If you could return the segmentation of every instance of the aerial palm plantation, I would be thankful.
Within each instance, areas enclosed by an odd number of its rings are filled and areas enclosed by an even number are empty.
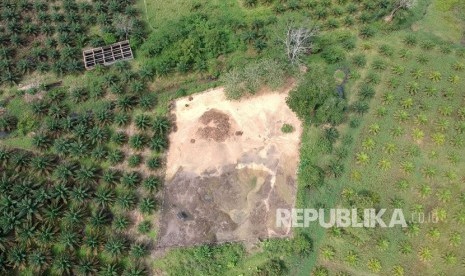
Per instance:
[[[459,275],[463,271],[464,177],[465,115],[463,89],[465,78],[465,6],[460,1],[418,0],[285,0],[194,1],[126,0],[3,0],[0,7],[0,274],[12,275],[304,275]],[[296,208],[340,208],[403,209],[407,222],[406,228],[322,228],[316,223],[304,228],[295,228],[290,238],[196,245],[184,248],[157,248],[165,187],[166,158],[170,147],[170,133],[179,131],[172,111],[176,100],[216,86],[224,86],[227,99],[242,101],[268,90],[277,89],[293,82],[286,103],[303,124],[298,172]],[[85,71],[82,58],[82,50],[111,44],[128,39],[136,59]],[[280,123],[278,128],[284,133],[293,133],[295,126]]]

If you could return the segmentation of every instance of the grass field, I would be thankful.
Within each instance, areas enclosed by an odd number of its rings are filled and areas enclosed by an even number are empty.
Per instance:
[[[430,3],[423,19],[413,25],[413,29],[429,32],[445,40],[456,42],[460,42],[464,37],[464,27],[465,23],[463,14],[465,14],[465,4],[457,0],[432,0]]]

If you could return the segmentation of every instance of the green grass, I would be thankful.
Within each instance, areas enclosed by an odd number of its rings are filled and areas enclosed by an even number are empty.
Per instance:
[[[465,5],[458,0],[432,0],[423,19],[413,25],[413,29],[431,33],[445,40],[456,42],[459,42],[464,36],[464,30],[465,22],[463,16],[465,12]]]
[[[380,196],[379,208],[394,208],[393,200],[402,199],[402,207],[408,222],[416,205],[421,204],[426,213],[436,210],[444,210],[447,214],[447,219],[437,224],[421,224],[417,235],[410,237],[400,228],[375,230],[351,228],[343,230],[344,234],[339,237],[328,233],[321,242],[322,246],[330,246],[335,249],[335,259],[328,260],[319,255],[317,265],[327,267],[331,273],[340,272],[350,272],[355,274],[370,273],[367,264],[370,259],[380,259],[382,267],[380,273],[388,275],[397,264],[404,268],[406,275],[445,273],[447,275],[458,275],[461,270],[460,266],[445,264],[444,257],[447,253],[455,254],[459,261],[464,257],[462,250],[449,244],[449,239],[453,232],[461,232],[462,225],[453,219],[464,206],[460,202],[459,194],[464,191],[460,179],[464,178],[465,163],[462,157],[465,152],[464,148],[453,146],[454,137],[464,137],[454,129],[459,122],[464,122],[457,115],[463,99],[461,88],[465,79],[465,72],[455,72],[451,66],[458,60],[454,53],[443,53],[439,44],[427,52],[419,47],[407,47],[398,39],[406,36],[410,32],[399,32],[385,38],[372,40],[373,49],[365,52],[372,62],[373,57],[386,59],[389,65],[385,70],[379,73],[382,77],[381,83],[377,87],[377,94],[371,105],[370,113],[366,115],[363,123],[360,127],[360,135],[354,135],[356,143],[355,150],[349,158],[348,166],[345,173],[341,178],[330,181],[320,200],[330,206],[351,207],[342,192],[368,190],[375,192]],[[412,53],[408,59],[401,59],[398,53],[388,59],[381,57],[374,49],[387,42],[398,51],[406,48]],[[424,72],[422,77],[415,81],[420,84],[421,91],[414,95],[409,94],[406,87],[414,80],[410,72],[418,67]],[[426,262],[419,259],[418,252],[425,247],[432,248],[433,258]],[[359,255],[359,262],[354,266],[348,265],[345,259],[351,249]],[[404,255],[399,252],[399,245],[405,241],[411,242],[414,252]],[[366,152],[370,159],[368,165],[359,165],[354,154]],[[442,236],[437,240],[428,237],[428,232],[436,226]],[[405,72],[400,75],[394,74],[390,68],[396,65],[405,66]],[[386,250],[381,250],[375,243],[383,238],[390,242]],[[415,128],[419,129],[425,134],[423,139],[415,140],[412,136]],[[435,144],[433,137],[439,134],[446,135],[444,144]],[[392,135],[392,129],[401,126],[405,133],[397,138]],[[442,79],[436,82],[430,79],[431,72],[440,71]],[[394,97],[393,103],[385,103],[383,96],[390,91]],[[425,185],[431,188],[431,195],[421,196],[421,189]],[[438,92],[434,95],[428,95],[424,88],[429,86],[435,87]],[[452,84],[447,78],[454,75],[460,76],[459,84]],[[397,183],[405,179],[410,185],[404,189],[399,189]],[[403,169],[408,161],[414,166],[413,171],[409,173]],[[385,151],[388,144],[393,144],[397,150],[390,154]],[[399,121],[399,114],[404,111],[409,113],[406,121]],[[430,61],[426,64],[420,64],[417,58],[421,56],[426,56]],[[380,128],[379,134],[374,134],[369,128],[378,124]],[[373,149],[367,148],[365,142],[371,138],[375,145]],[[431,177],[424,176],[431,167],[437,173]],[[428,121],[421,125],[418,120],[419,116],[425,116]],[[408,99],[413,99],[413,105],[408,107],[403,103]],[[390,85],[391,78],[398,81],[397,88]],[[440,200],[440,195],[450,193],[450,198]],[[332,195],[341,199],[332,202],[327,199]],[[453,164],[450,160],[454,155],[461,156]],[[420,33],[422,41],[431,37]],[[444,92],[449,90],[455,93],[446,97]],[[381,109],[386,109],[386,115],[379,115]],[[408,154],[412,149],[416,149],[418,153]],[[389,164],[386,169],[381,166]]]
[[[271,8],[265,6],[254,9],[247,9],[242,6],[241,1],[203,0],[194,1],[188,0],[174,0],[170,1],[156,0],[137,0],[137,6],[152,29],[156,30],[167,24],[178,21],[192,12],[192,9],[207,11],[209,13],[221,16],[225,16],[241,20],[245,17],[249,19],[255,18],[258,16],[267,16],[272,15]]]

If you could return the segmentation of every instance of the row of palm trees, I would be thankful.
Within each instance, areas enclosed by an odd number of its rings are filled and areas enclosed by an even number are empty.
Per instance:
[[[19,150],[10,150],[2,148],[0,152],[0,166],[2,173],[0,177],[1,202],[0,209],[0,260],[0,268],[5,272],[15,269],[31,269],[38,272],[43,272],[48,269],[65,274],[73,273],[85,275],[83,270],[90,269],[94,271],[108,268],[108,263],[104,262],[101,254],[109,254],[111,260],[117,263],[126,258],[132,258],[138,262],[144,257],[147,251],[146,245],[134,243],[124,236],[124,232],[130,225],[130,220],[124,215],[125,211],[134,209],[137,205],[137,195],[132,191],[134,186],[143,183],[146,188],[155,191],[161,182],[157,177],[151,177],[144,180],[139,174],[132,172],[125,173],[115,170],[103,170],[95,166],[84,166],[76,162],[64,162],[54,155],[41,155]],[[140,212],[151,213],[156,206],[155,200],[150,197],[139,199]],[[63,268],[59,256],[67,256],[67,269]],[[84,257],[77,253],[81,249],[87,252]],[[128,275],[142,275],[143,270],[137,268],[138,274]],[[115,236],[110,233],[120,233]]]
[[[132,1],[118,1],[114,0],[106,1],[97,0],[92,4],[84,2],[79,3],[73,0],[64,0],[59,3],[51,3],[47,1],[32,1],[28,0],[16,1],[9,1],[0,2],[0,23],[1,28],[0,43],[0,63],[4,69],[0,77],[0,83],[17,83],[23,75],[36,70],[42,73],[52,71],[59,75],[80,72],[83,68],[80,51],[87,46],[102,46],[116,40],[126,39],[128,31],[117,24],[123,16],[132,27],[131,32],[132,38],[140,43],[146,35],[144,26],[136,17],[138,12],[133,6]],[[103,33],[110,35],[111,39],[95,35],[90,35],[88,30],[94,25],[101,26]]]

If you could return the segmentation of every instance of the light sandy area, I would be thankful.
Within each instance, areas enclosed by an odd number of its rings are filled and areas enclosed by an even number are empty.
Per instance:
[[[226,99],[223,89],[219,88],[177,100],[173,112],[176,118],[176,131],[170,134],[170,148],[167,158],[166,180],[160,232],[158,243],[159,247],[185,246],[198,244],[237,241],[254,241],[259,238],[286,237],[292,234],[291,229],[276,228],[275,223],[276,208],[291,208],[295,205],[296,187],[296,176],[299,157],[299,148],[302,129],[300,121],[284,102],[293,83],[289,83],[288,87],[279,92],[262,91],[255,96],[237,101],[230,101]],[[291,133],[282,133],[281,128],[285,123],[293,126],[296,130]]]
[[[239,101],[227,101],[222,87],[202,93],[194,95],[191,101],[188,97],[179,99],[176,103],[175,113],[176,117],[177,131],[170,135],[170,148],[167,158],[167,180],[171,179],[180,168],[184,170],[200,174],[206,171],[221,169],[224,165],[236,164],[244,153],[260,148],[265,148],[260,154],[265,155],[268,148],[275,146],[283,156],[296,161],[289,165],[289,170],[296,169],[299,152],[299,147],[301,131],[301,124],[295,114],[290,110],[285,101],[289,88],[280,93],[262,93],[262,95]],[[218,110],[229,115],[232,126],[230,131],[232,136],[224,142],[218,143],[213,141],[200,138],[197,132],[200,127],[198,120],[205,112],[212,109]],[[286,134],[282,133],[281,128],[284,123],[291,124],[295,129],[294,133]],[[235,135],[235,131],[243,131],[241,136]],[[191,143],[191,139],[195,139],[195,143]]]

